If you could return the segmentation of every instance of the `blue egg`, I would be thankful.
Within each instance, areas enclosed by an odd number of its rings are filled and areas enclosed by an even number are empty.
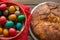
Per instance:
[[[14,24],[14,22],[12,21],[7,21],[5,25],[8,29],[9,28],[13,26]]]
[[[17,23],[16,25],[16,29],[19,30],[21,30],[22,26],[23,26],[22,23]]]

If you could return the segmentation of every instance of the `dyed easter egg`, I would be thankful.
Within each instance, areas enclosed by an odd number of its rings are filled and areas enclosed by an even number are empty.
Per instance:
[[[3,15],[7,16],[8,14],[8,10],[5,10],[3,13]]]
[[[9,28],[13,26],[14,26],[14,22],[12,21],[7,21],[5,25],[8,29]]]
[[[20,13],[20,11],[15,11],[15,15],[17,15],[17,17]]]
[[[0,24],[4,25],[6,21],[6,17],[5,16],[1,16],[0,20]]]
[[[23,15],[19,15],[17,18],[18,21],[22,21],[25,20],[25,16]]]
[[[1,4],[0,6],[0,10],[5,10],[7,7],[7,5],[5,4]]]
[[[23,24],[21,23],[17,23],[16,25],[16,29],[19,30],[22,28]]]
[[[14,13],[15,11],[15,7],[14,6],[10,6],[9,9],[9,10],[10,13]]]
[[[17,33],[16,29],[12,28],[10,28],[9,31],[10,36],[15,36]]]
[[[19,11],[19,7],[17,6],[15,6],[16,10]]]
[[[4,37],[5,36],[9,36],[9,32],[8,29],[4,29],[3,32]]]
[[[15,14],[11,14],[11,16],[10,14],[8,18],[10,19],[8,20],[16,20],[16,18],[17,18]]]
[[[2,34],[3,30],[0,26],[0,34]]]

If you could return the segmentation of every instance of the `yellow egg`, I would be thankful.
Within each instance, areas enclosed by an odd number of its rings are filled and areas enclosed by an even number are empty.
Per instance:
[[[10,13],[14,13],[15,11],[15,7],[14,6],[10,6],[9,9],[9,10]]]
[[[2,34],[3,30],[0,26],[0,34]]]
[[[17,18],[15,14],[11,14],[11,16],[10,14],[8,18],[10,19],[8,20],[16,20],[16,18]]]
[[[4,29],[3,32],[4,37],[5,36],[9,36],[9,32],[8,29]]]

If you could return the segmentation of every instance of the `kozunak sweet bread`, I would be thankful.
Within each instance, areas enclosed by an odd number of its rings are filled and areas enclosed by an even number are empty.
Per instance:
[[[35,36],[40,40],[60,40],[60,4],[59,3],[51,2],[47,2],[39,6],[33,11],[31,19],[31,28]]]

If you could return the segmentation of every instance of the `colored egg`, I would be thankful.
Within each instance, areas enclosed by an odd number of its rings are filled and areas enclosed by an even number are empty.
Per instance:
[[[15,36],[17,33],[16,29],[12,28],[10,28],[9,31],[10,36]]]
[[[2,11],[0,11],[0,17],[2,15]]]
[[[23,24],[21,23],[17,23],[16,25],[16,29],[19,30],[22,28]]]
[[[9,9],[9,10],[10,13],[14,13],[15,11],[15,7],[14,6],[10,6]]]
[[[15,11],[15,15],[17,15],[17,17],[20,13],[20,11]]]
[[[7,5],[5,4],[1,4],[0,6],[0,10],[5,10],[7,7]]]
[[[6,21],[7,21],[5,16],[1,16],[0,20],[0,24],[4,25]]]
[[[10,14],[8,18],[10,19],[8,20],[16,20],[16,18],[17,18],[15,14],[11,14],[11,16]]]
[[[0,27],[0,34],[4,33],[3,32],[3,29]]]
[[[9,32],[8,29],[4,29],[3,32],[4,37],[5,36],[9,36]]]
[[[14,26],[14,22],[12,21],[7,21],[5,25],[8,29],[9,28],[13,26]]]
[[[8,10],[5,10],[3,13],[3,15],[7,16],[8,14]]]
[[[15,6],[16,10],[19,11],[19,7],[17,6]]]
[[[19,15],[17,18],[18,21],[22,21],[25,20],[25,16],[23,15]]]

